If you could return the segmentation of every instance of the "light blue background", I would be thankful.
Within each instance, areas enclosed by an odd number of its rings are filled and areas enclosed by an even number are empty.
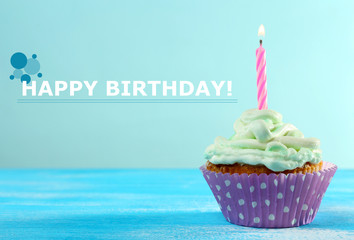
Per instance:
[[[292,123],[308,136],[321,139],[324,160],[334,162],[342,168],[353,168],[354,104],[353,92],[354,86],[354,1],[230,1],[83,1],[67,1],[1,1],[0,6],[0,21],[1,39],[0,44],[0,111],[0,167],[170,167],[197,167],[204,163],[203,150],[219,135],[228,137],[233,134],[232,123],[245,110],[257,106],[256,91],[255,51],[258,46],[257,29],[262,22],[267,31],[264,46],[267,52],[268,96],[269,107],[282,113],[285,121]],[[238,104],[20,104],[15,102],[21,97],[21,85],[16,81],[10,81],[9,76],[13,70],[9,61],[12,54],[18,50],[29,55],[36,53],[40,62],[44,80],[52,81],[59,80],[101,81],[114,80],[187,80],[195,82],[202,80],[233,80],[233,94],[238,100]]]

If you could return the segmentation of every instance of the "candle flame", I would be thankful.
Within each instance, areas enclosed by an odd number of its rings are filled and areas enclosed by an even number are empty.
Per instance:
[[[263,24],[261,24],[258,30],[258,36],[263,36],[264,38],[265,34],[265,29]]]

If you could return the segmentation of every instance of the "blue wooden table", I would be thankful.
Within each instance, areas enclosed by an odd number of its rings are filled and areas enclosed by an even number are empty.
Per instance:
[[[354,171],[348,170],[338,170],[331,183],[325,195],[318,213],[312,224],[297,228],[283,229],[263,229],[249,228],[233,225],[226,221],[218,208],[217,204],[199,170],[192,170],[0,170],[0,239],[150,239],[163,239],[167,238],[190,239],[288,239],[334,239],[339,238],[354,239]]]

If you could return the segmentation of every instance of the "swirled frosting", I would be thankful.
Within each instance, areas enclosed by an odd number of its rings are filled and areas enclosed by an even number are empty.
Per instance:
[[[302,166],[307,162],[316,164],[320,162],[322,158],[322,152],[319,147],[320,143],[319,139],[313,138],[305,138],[302,132],[297,129],[294,125],[282,122],[282,115],[275,111],[267,109],[265,110],[251,109],[244,112],[239,119],[235,121],[234,126],[235,134],[228,139],[221,137],[217,137],[214,144],[210,145],[205,152],[205,158],[214,164],[232,164],[236,163],[254,165],[263,165],[273,171],[278,171],[291,170]]]

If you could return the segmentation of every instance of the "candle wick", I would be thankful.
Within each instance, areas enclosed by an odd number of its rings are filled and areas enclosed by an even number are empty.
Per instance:
[[[262,45],[262,40],[260,38],[260,45]]]

